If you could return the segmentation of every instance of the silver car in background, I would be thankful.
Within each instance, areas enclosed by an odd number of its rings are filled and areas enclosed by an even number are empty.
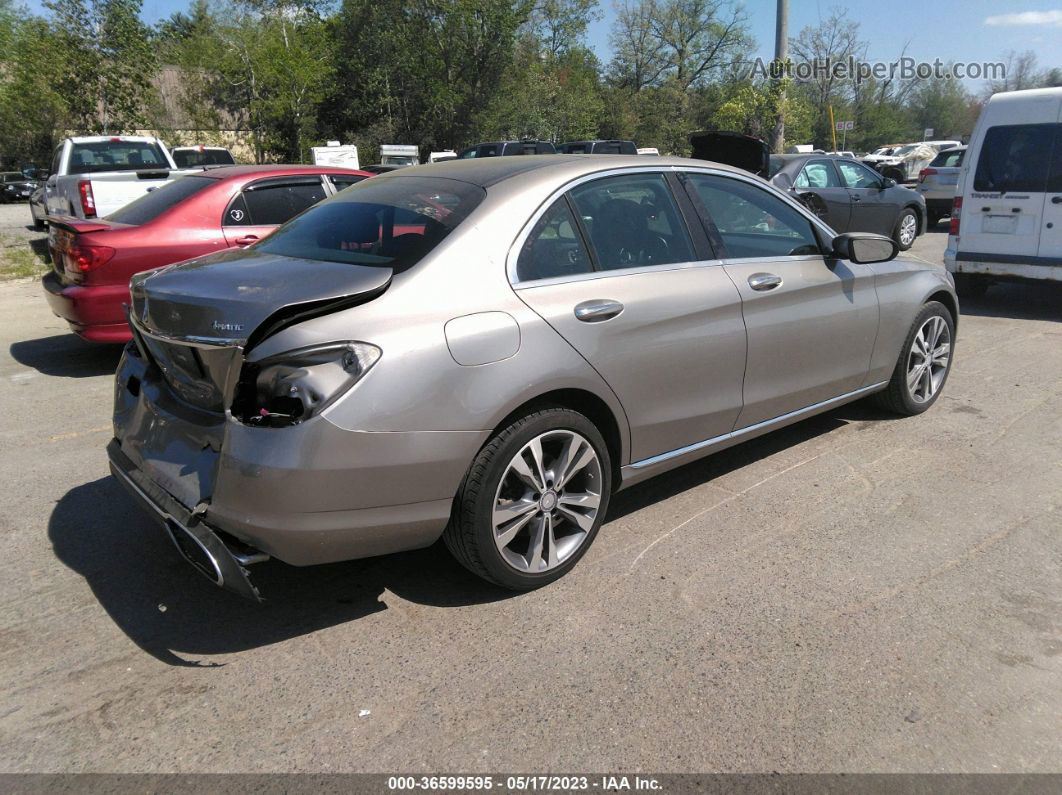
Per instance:
[[[179,551],[215,583],[256,599],[246,567],[271,557],[300,566],[426,547],[441,538],[461,563],[489,581],[518,591],[542,586],[570,571],[594,540],[615,491],[790,423],[872,394],[892,412],[916,415],[934,404],[949,373],[958,314],[953,285],[945,272],[916,260],[895,259],[896,243],[865,232],[838,236],[805,208],[756,176],[699,159],[559,156],[482,158],[421,166],[366,180],[315,206],[258,244],[136,276],[131,284],[133,341],[124,352],[116,377],[111,471],[164,523]]]
[[[943,218],[950,215],[960,172],[967,148],[965,145],[941,151],[927,167],[920,171],[916,189],[923,197],[926,203],[928,228],[934,226]]]

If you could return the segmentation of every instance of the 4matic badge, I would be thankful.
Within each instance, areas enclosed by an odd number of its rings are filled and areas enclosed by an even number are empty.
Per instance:
[[[237,332],[242,331],[244,327],[242,324],[232,323],[224,323],[216,320],[211,324],[214,331]]]

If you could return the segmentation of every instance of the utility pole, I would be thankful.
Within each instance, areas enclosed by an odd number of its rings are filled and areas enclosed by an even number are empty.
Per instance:
[[[782,71],[788,55],[788,0],[777,0],[776,36],[775,47],[775,64],[779,72],[776,78],[780,83],[786,77]],[[774,127],[771,134],[770,147],[772,152],[781,153],[784,143],[785,119],[783,107],[785,100],[785,90],[780,88],[777,99],[778,103]]]

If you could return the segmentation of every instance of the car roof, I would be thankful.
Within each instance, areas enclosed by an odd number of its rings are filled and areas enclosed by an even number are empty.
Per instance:
[[[270,164],[268,165],[229,165],[204,167],[201,175],[216,179],[257,176],[281,176],[326,173],[349,174],[360,174],[365,173],[357,169],[329,166],[297,165],[288,165]]]
[[[670,168],[700,168],[711,167],[748,177],[750,173],[731,166],[710,161],[675,157],[658,157],[648,161],[625,155],[602,154],[591,158],[574,154],[526,155],[453,160],[394,171],[373,179],[402,179],[414,177],[434,177],[455,179],[486,188],[510,179],[548,170],[551,176],[559,174],[569,178],[617,169],[666,170]]]

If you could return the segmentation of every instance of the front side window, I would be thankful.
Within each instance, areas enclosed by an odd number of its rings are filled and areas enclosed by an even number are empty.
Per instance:
[[[574,217],[565,198],[561,196],[538,220],[521,249],[517,265],[517,280],[521,282],[587,273],[593,270],[590,260]]]
[[[646,173],[604,178],[583,184],[571,190],[570,197],[588,235],[600,268],[607,270],[695,261],[691,240],[663,174]]]
[[[821,250],[810,220],[783,200],[764,189],[741,180],[702,174],[689,174],[689,180],[708,213],[722,240],[728,258],[770,258],[821,254]]]
[[[828,188],[841,187],[831,162],[820,160],[808,162],[801,171],[794,184],[796,188],[804,189],[811,188]]]
[[[147,193],[107,216],[107,220],[119,223],[138,225],[149,222],[176,205],[212,185],[217,184],[217,180],[206,177],[190,175],[178,178]]]
[[[988,130],[982,144],[975,173],[974,190],[986,192],[1042,192],[1046,191],[1048,158],[1056,132],[1062,125],[1056,124],[1039,124],[1035,125],[1010,125],[993,127]]]
[[[836,163],[847,188],[877,188],[881,186],[881,179],[879,175],[858,163],[852,162],[837,161]]]
[[[483,189],[465,182],[443,178],[397,177],[365,180],[319,204],[287,223],[254,248],[265,252],[290,257],[338,262],[367,266],[390,267],[397,271],[405,270],[418,262],[465,220],[487,194]]]
[[[155,143],[143,141],[125,141],[120,140],[73,144],[71,151],[68,172],[74,174],[146,169],[169,169],[169,164],[159,145]]]
[[[255,226],[281,224],[325,198],[325,191],[321,180],[317,179],[312,182],[282,183],[260,187],[254,186],[243,193],[249,220],[245,222]]]

